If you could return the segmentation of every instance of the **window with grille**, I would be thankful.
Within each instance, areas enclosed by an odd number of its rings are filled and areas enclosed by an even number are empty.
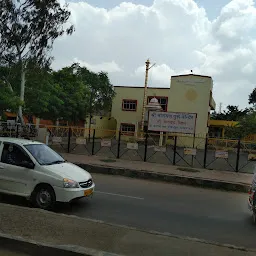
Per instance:
[[[121,126],[121,132],[124,134],[128,135],[133,136],[135,132],[135,125],[133,124],[128,124],[122,123]]]
[[[137,100],[135,100],[123,99],[122,106],[122,110],[125,111],[136,111],[137,109]]]
[[[154,96],[148,96],[148,104],[152,98],[156,98],[161,106],[162,107],[162,111],[165,111],[166,113],[168,106],[168,97]]]

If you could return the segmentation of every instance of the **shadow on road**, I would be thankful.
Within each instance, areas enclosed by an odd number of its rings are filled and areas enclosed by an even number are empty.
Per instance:
[[[1,194],[0,195],[0,203],[2,203],[14,205],[26,207],[30,207],[29,201],[22,197],[9,195]]]
[[[56,205],[53,211],[56,213],[69,214],[67,215],[74,214],[75,211],[80,210],[81,210],[81,208],[85,209],[86,207],[90,205],[90,199],[79,199],[81,200],[77,200],[71,203],[56,203]],[[30,202],[23,197],[8,195],[4,194],[0,194],[0,203],[1,203],[20,206],[25,207],[33,208],[33,207]]]

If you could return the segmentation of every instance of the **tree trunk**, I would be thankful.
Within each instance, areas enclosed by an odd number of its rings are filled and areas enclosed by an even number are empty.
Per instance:
[[[25,81],[26,83],[25,76],[25,72],[23,63],[21,63],[21,75],[20,92],[20,99],[21,103],[24,103],[25,85]],[[22,105],[19,106],[18,115],[22,126],[26,125],[25,124],[23,116],[23,110]]]
[[[8,88],[9,88],[12,93],[13,91],[13,90],[12,86],[8,80],[7,78],[3,77],[6,83]]]

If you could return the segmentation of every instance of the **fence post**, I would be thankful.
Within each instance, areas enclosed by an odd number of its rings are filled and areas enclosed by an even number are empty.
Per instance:
[[[119,131],[118,144],[117,155],[117,159],[121,158],[120,157],[120,146],[121,134],[121,130]]]
[[[208,138],[206,135],[205,141],[204,156],[204,160],[203,167],[206,168],[207,159],[208,145]]]
[[[148,161],[147,160],[147,155],[148,141],[148,132],[146,132],[145,141],[144,156],[144,162]]]
[[[19,126],[17,122],[16,127],[16,138],[20,137],[19,136]]]
[[[240,171],[239,170],[239,165],[240,155],[241,143],[241,139],[238,140],[237,151],[236,166],[236,172]]]
[[[68,132],[68,153],[70,153],[70,145],[71,139],[71,135],[72,131],[70,126]]]
[[[92,155],[94,155],[95,139],[95,128],[93,131],[93,135],[92,148]]]
[[[176,157],[177,143],[177,136],[175,136],[174,139],[174,147],[173,160],[173,165],[176,165]]]

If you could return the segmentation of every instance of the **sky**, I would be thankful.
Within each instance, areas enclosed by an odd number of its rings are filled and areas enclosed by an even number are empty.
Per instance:
[[[54,57],[53,68],[58,69],[76,62],[96,72],[103,71],[108,72],[112,84],[116,86],[144,86],[145,62],[149,57],[152,64],[157,64],[149,71],[149,86],[160,87],[170,87],[170,76],[190,73],[190,69],[195,74],[211,76],[214,82],[213,96],[217,104],[217,111],[220,102],[224,108],[228,105],[237,105],[241,108],[248,107],[248,96],[256,85],[256,5],[254,0],[131,0],[126,2],[119,0],[68,0],[69,7],[71,14],[69,21],[76,29],[72,36],[63,36],[55,42],[53,53]],[[60,0],[63,4],[66,0]]]

